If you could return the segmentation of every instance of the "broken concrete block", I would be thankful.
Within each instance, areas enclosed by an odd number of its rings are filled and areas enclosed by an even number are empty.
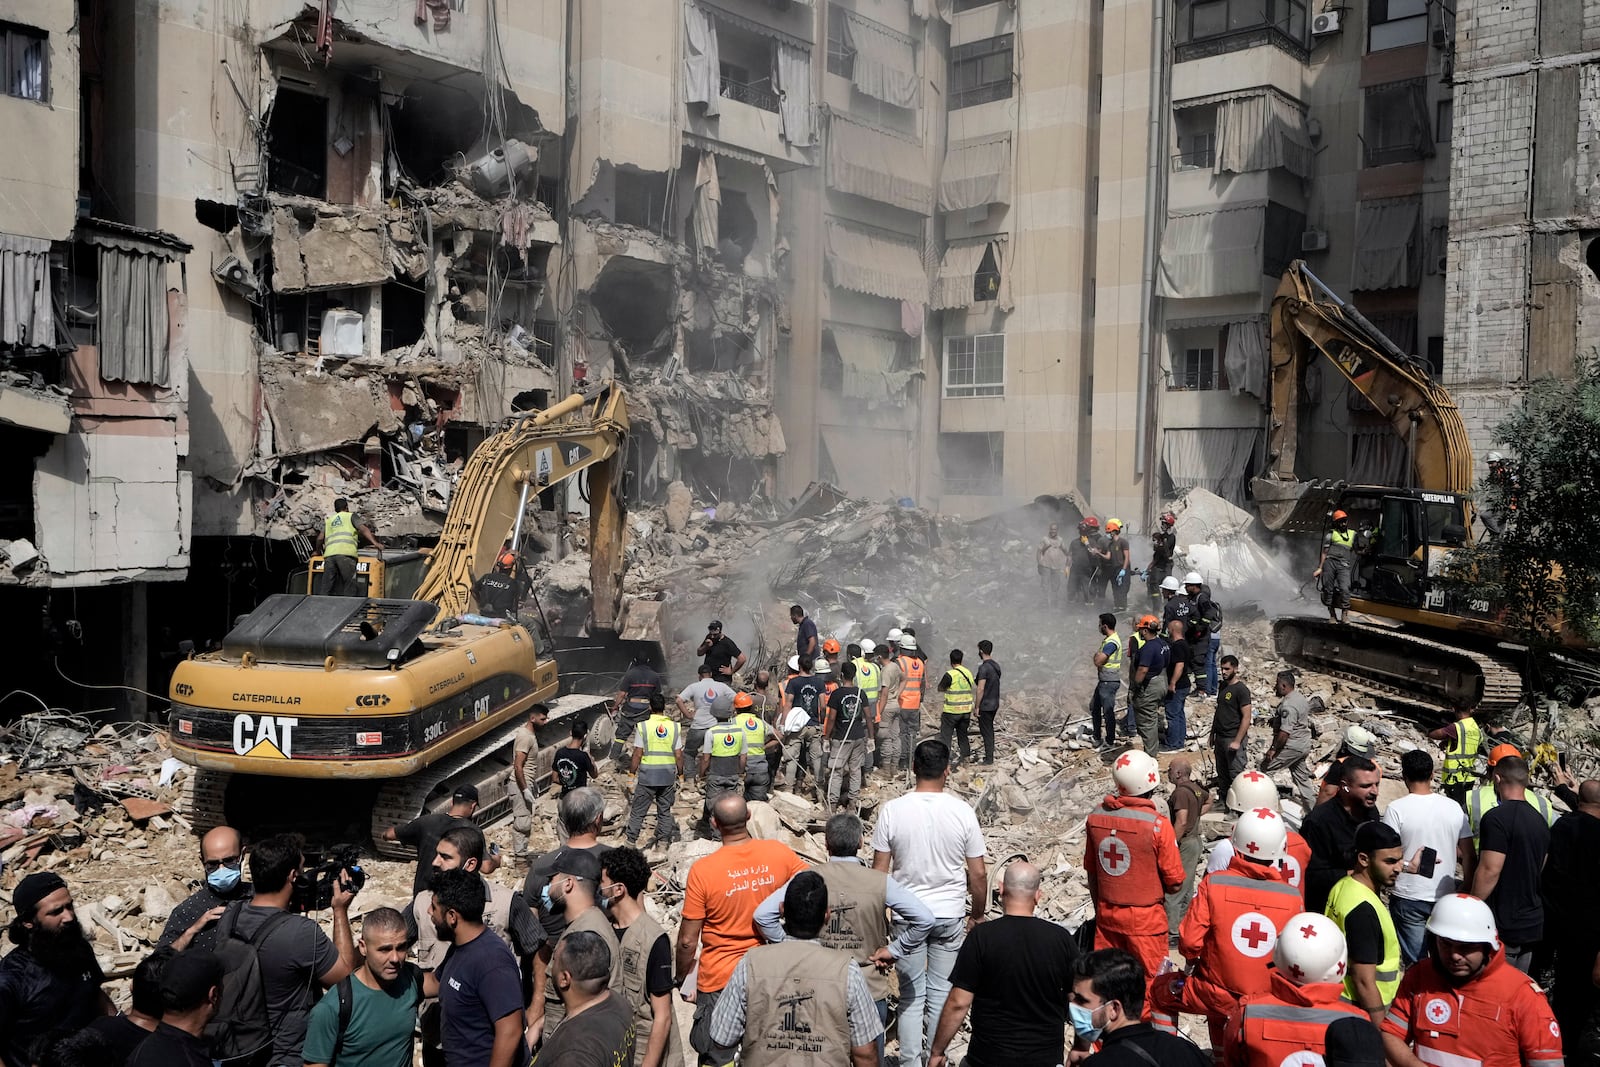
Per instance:
[[[674,533],[680,533],[687,527],[693,503],[692,495],[688,487],[681,482],[675,481],[668,486],[664,511],[667,528]]]
[[[131,819],[137,822],[142,822],[158,816],[171,814],[172,808],[167,804],[138,797],[127,797],[121,799],[120,803]]]
[[[147,918],[165,922],[179,902],[172,899],[165,888],[160,883],[153,883],[145,888],[142,898],[141,913]]]
[[[39,558],[39,552],[28,539],[18,539],[4,544],[0,551],[4,556],[6,566],[13,570],[18,570]]]

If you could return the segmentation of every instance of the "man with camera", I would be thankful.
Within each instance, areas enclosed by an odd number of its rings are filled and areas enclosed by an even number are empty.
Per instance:
[[[220,946],[231,939],[249,942],[256,954],[272,1036],[272,1051],[268,1067],[303,1067],[301,1053],[311,1010],[317,999],[316,989],[329,989],[362,964],[350,925],[349,908],[359,887],[350,870],[307,870],[303,851],[304,839],[298,834],[280,834],[255,843],[248,861],[255,890],[253,899],[232,905],[217,924],[216,943]],[[315,908],[320,889],[331,889],[333,940],[303,912]]]

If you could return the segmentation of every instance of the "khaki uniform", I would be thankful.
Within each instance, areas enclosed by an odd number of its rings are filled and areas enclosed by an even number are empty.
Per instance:
[[[886,892],[888,874],[857,863],[845,862],[826,862],[813,867],[826,883],[830,911],[829,920],[816,939],[827,947],[838,950],[856,961],[875,1001],[887,1000],[891,992],[888,976],[871,963],[872,954],[888,945],[888,927]]]
[[[525,860],[529,855],[529,842],[532,820],[532,806],[517,786],[514,769],[508,775],[506,788],[510,796],[515,834],[514,855]],[[525,722],[515,733],[513,743],[513,753],[526,753],[525,776],[531,789],[540,746],[533,731]]]
[[[748,966],[746,1020],[741,1050],[741,1067],[789,1067],[800,1062],[825,1066],[852,1062],[846,988],[851,957],[814,941],[791,940],[751,949],[744,958]]]
[[[558,945],[575,931],[585,930],[599,934],[606,942],[611,951],[612,965],[609,984],[615,986],[619,977],[621,959],[617,935],[603,909],[596,905],[590,907],[569,923],[550,953],[552,962]],[[548,1038],[565,1018],[566,1010],[557,990],[547,962],[546,967],[544,1036]]]
[[[634,1013],[635,1039],[633,1065],[639,1067],[643,1063],[655,1022],[647,987],[647,966],[651,948],[665,932],[646,912],[642,914],[622,932],[617,952],[618,966],[614,967],[615,977],[613,992],[628,1002]],[[663,1067],[682,1067],[683,1057],[674,1017],[669,1008],[668,1025],[669,1033]]]

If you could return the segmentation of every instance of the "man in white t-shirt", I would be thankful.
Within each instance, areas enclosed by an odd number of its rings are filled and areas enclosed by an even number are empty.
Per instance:
[[[692,766],[694,760],[700,753],[706,733],[717,721],[710,707],[718,697],[725,694],[730,704],[736,693],[726,684],[711,677],[711,670],[707,665],[701,664],[697,682],[684,688],[678,696],[677,701],[680,712],[687,725],[687,736],[684,748],[685,762]]]
[[[897,882],[912,891],[933,914],[935,923],[924,945],[896,960],[900,992],[899,1033],[901,1067],[921,1067],[951,987],[949,977],[967,931],[984,918],[988,894],[984,839],[971,805],[944,791],[949,772],[950,750],[941,740],[925,740],[917,746],[912,757],[916,783],[913,791],[888,802],[880,812],[873,837],[874,869],[889,873]],[[895,937],[901,934],[899,919],[895,922]]]
[[[1437,899],[1459,891],[1454,874],[1458,855],[1463,866],[1465,887],[1471,885],[1473,869],[1472,832],[1464,810],[1456,801],[1432,791],[1433,760],[1425,750],[1415,749],[1402,755],[1401,770],[1409,794],[1390,803],[1381,820],[1400,834],[1404,863],[1391,894],[1390,908],[1404,963],[1408,967],[1422,957],[1424,931]]]

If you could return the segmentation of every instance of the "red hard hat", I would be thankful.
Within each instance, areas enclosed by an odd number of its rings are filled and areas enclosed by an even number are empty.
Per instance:
[[[1171,510],[1163,513],[1160,517],[1161,524],[1167,526],[1175,525],[1177,517]]]
[[[1096,516],[1090,515],[1083,520],[1083,525],[1088,527],[1095,528],[1099,528],[1099,521]]]

